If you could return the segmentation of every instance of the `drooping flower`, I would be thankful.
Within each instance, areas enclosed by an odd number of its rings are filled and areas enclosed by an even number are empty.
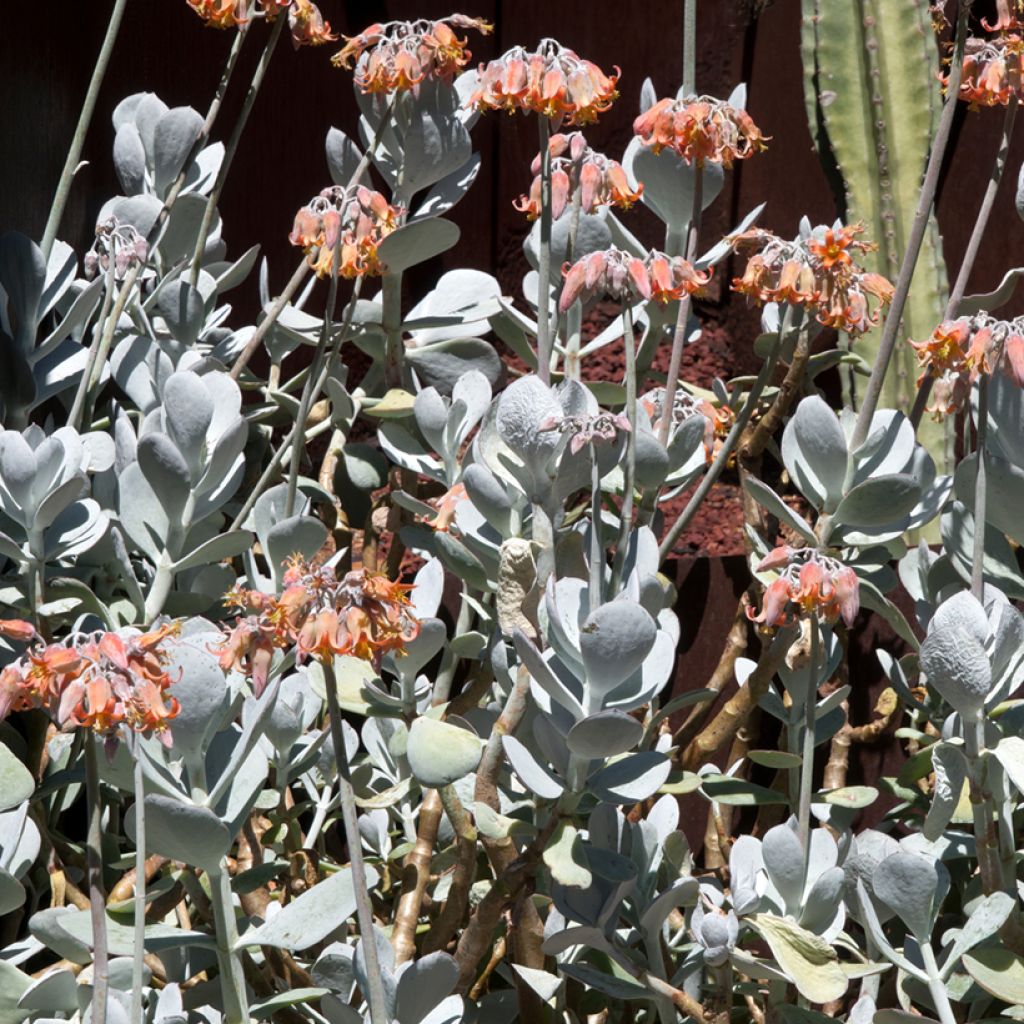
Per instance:
[[[667,98],[659,100],[635,119],[632,129],[643,145],[651,147],[656,154],[667,147],[690,164],[702,165],[708,162],[730,168],[735,161],[744,159],[766,148],[766,139],[746,111],[708,96],[690,96],[676,99]]]
[[[779,570],[779,576],[766,587],[762,610],[758,613],[755,608],[748,606],[746,612],[748,619],[770,628],[790,625],[800,618],[816,617],[821,621],[832,623],[841,617],[846,626],[851,626],[859,610],[859,582],[855,571],[838,560],[813,548],[793,548],[782,544],[771,551],[757,566],[758,571]]]
[[[1022,53],[1024,49],[1024,39],[1018,31],[1008,31],[990,39],[971,37],[966,41],[958,98],[968,103],[974,109],[985,106],[1005,105],[1024,99],[1024,85],[1022,81]],[[1005,25],[1009,29],[1019,29],[1023,27],[1013,19]],[[942,78],[944,88],[948,88],[949,75]]]
[[[595,122],[598,115],[607,111],[618,95],[616,88],[620,70],[615,67],[615,74],[608,76],[596,65],[582,58],[555,40],[546,37],[532,53],[521,46],[514,47],[498,58],[480,67],[477,86],[468,103],[480,110],[495,110],[535,112],[551,119],[567,118],[569,125],[583,125]]]
[[[628,416],[624,413],[614,414],[608,411],[601,410],[595,414],[585,415],[565,415],[553,414],[543,419],[536,428],[539,433],[556,431],[569,437],[568,444],[571,454],[575,455],[585,446],[597,443],[611,444],[617,440],[621,434],[628,433],[632,430]]]
[[[0,619],[0,636],[26,643],[34,639],[37,635],[36,628],[28,621],[17,619]]]
[[[341,277],[379,276],[384,269],[377,258],[377,250],[382,240],[397,228],[400,211],[390,205],[382,194],[362,186],[346,189],[340,186],[333,186],[323,190],[297,213],[289,240],[294,245],[302,247],[306,253],[309,264],[321,278],[336,272]],[[335,271],[335,249],[339,252],[339,262]]]
[[[294,49],[304,46],[318,46],[337,40],[337,35],[331,32],[331,26],[324,18],[318,7],[309,0],[293,0],[288,10],[288,21]]]
[[[460,502],[468,499],[468,493],[463,483],[457,483],[437,498],[429,501],[436,511],[433,517],[425,517],[423,521],[435,532],[448,532],[454,521],[457,507]]]
[[[486,35],[492,31],[492,25],[482,19],[457,14],[436,20],[398,21],[373,24],[354,37],[345,37],[345,46],[332,57],[332,64],[348,69],[355,66],[355,84],[364,93],[387,93],[412,89],[426,79],[437,79],[448,82],[467,64],[473,54],[466,48],[467,39],[458,37],[455,30],[473,28]]]
[[[710,279],[710,273],[697,270],[691,263],[679,256],[673,257],[654,250],[642,259],[616,247],[590,253],[574,263],[563,267],[564,284],[558,307],[564,314],[578,298],[585,302],[598,295],[607,295],[617,299],[630,300],[640,297],[666,303],[688,295],[699,294]]]
[[[808,235],[789,242],[764,229],[752,229],[732,238],[736,248],[752,248],[756,250],[749,258],[744,274],[732,282],[733,289],[759,302],[781,302],[808,307],[822,324],[856,335],[863,333],[878,322],[880,310],[892,300],[893,286],[883,275],[864,270],[854,259],[854,253],[872,251],[876,248],[874,244],[858,240],[856,236],[863,232],[863,225],[844,226],[837,222],[831,228],[817,227]]]
[[[413,586],[392,581],[385,576],[362,569],[351,571],[339,580],[330,566],[316,566],[296,558],[289,565],[283,578],[284,588],[280,596],[236,589],[225,596],[226,602],[254,613],[240,620],[215,649],[225,667],[252,671],[254,687],[261,692],[266,680],[266,660],[259,661],[260,677],[256,675],[254,654],[265,655],[275,649],[295,648],[298,663],[312,658],[329,664],[336,655],[350,655],[378,664],[384,653],[402,654],[405,646],[419,634],[419,624],[407,597]]]
[[[631,188],[623,168],[619,163],[590,148],[581,132],[573,132],[568,134],[558,133],[550,137],[552,205],[552,215],[555,220],[562,216],[577,188],[580,188],[580,210],[589,215],[602,206],[613,205],[621,209],[629,209],[642,193],[643,185],[639,184],[636,191]],[[513,204],[532,221],[541,215],[541,158],[539,153],[532,162],[531,171],[534,175],[529,195],[524,195]]]
[[[718,453],[735,420],[735,413],[728,405],[717,406],[679,387],[673,397],[673,408],[670,414],[670,434],[684,422],[698,416],[705,422],[703,443],[706,463],[711,464]],[[657,436],[660,432],[662,419],[666,412],[664,408],[665,388],[655,388],[640,397],[640,403],[651,418],[652,431]]]
[[[288,22],[294,47],[320,45],[337,39],[330,26],[312,0],[257,0],[254,10],[269,22],[273,22],[281,12],[287,11]],[[190,7],[195,11],[208,27],[226,29],[245,26],[250,21],[248,0],[187,0]]]
[[[131,268],[146,261],[148,250],[146,238],[131,224],[123,222],[112,216],[96,225],[94,243],[83,259],[83,271],[86,278],[91,280],[98,272],[107,273],[113,260],[114,280],[123,281]]]
[[[0,718],[15,710],[41,708],[47,711],[59,727],[84,727],[114,743],[122,726],[145,735],[157,735],[165,745],[170,745],[169,723],[180,711],[180,703],[166,692],[175,681],[165,669],[170,656],[163,643],[180,630],[179,623],[170,623],[142,634],[104,632],[74,637],[66,644],[38,645],[0,673]]]
[[[1005,322],[983,312],[975,315],[941,323],[926,341],[910,343],[916,349],[919,363],[923,370],[919,383],[929,374],[935,378],[929,410],[937,420],[963,408],[972,386],[980,377],[1000,372],[1019,387],[1024,387],[1024,316]]]

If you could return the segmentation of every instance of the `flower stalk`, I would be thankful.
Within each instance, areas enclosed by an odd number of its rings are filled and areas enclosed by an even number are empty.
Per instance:
[[[542,114],[537,117],[541,170],[541,205],[538,270],[537,313],[537,347],[538,375],[543,384],[550,384],[552,352],[550,306],[550,289],[552,208],[550,133],[550,120]]]
[[[84,731],[84,750],[88,823],[87,828],[87,868],[93,955],[92,1020],[95,1024],[106,1024],[109,987],[109,961],[106,920],[106,908],[103,879],[102,840],[103,836],[102,807],[97,751],[98,739],[90,728]]]
[[[127,0],[115,0],[105,34],[89,84],[72,141],[69,148],[44,230],[40,246],[45,264],[48,260],[70,193],[75,173],[79,168],[82,151],[95,108],[101,86],[107,70],[127,4]]]

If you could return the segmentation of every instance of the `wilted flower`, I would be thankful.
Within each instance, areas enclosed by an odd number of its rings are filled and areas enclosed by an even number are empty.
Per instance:
[[[613,443],[621,433],[629,433],[631,429],[629,418],[624,413],[616,414],[602,410],[595,414],[587,415],[563,415],[553,414],[543,419],[537,426],[538,432],[556,431],[569,436],[569,447],[571,454],[576,455],[584,446],[596,443]]]
[[[355,37],[345,37],[346,45],[332,57],[332,64],[348,69],[355,63],[355,84],[363,93],[385,93],[411,89],[426,79],[439,79],[449,83],[457,72],[467,64],[472,55],[465,47],[467,40],[458,38],[454,29],[474,28],[487,35],[493,27],[483,19],[454,14],[439,20],[421,19],[413,22],[397,21],[373,24]]]
[[[763,229],[751,229],[731,239],[737,247],[751,247],[758,250],[749,259],[743,276],[732,281],[733,289],[760,302],[783,302],[812,309],[820,323],[854,335],[862,333],[878,322],[880,309],[892,300],[893,286],[882,275],[865,270],[854,261],[853,252],[873,251],[876,245],[855,239],[864,230],[862,225],[845,226],[837,223],[830,228],[818,227],[809,236],[787,241]],[[876,300],[875,310],[871,310],[869,296]]]
[[[108,273],[112,257],[114,265],[114,279],[120,281],[125,278],[132,267],[145,262],[148,251],[146,239],[133,225],[119,220],[113,216],[96,225],[94,243],[83,259],[83,271],[86,278],[91,279],[99,272]]]
[[[666,148],[670,149],[690,164],[714,163],[730,168],[736,159],[744,159],[766,148],[766,139],[745,110],[736,108],[725,102],[706,96],[691,96],[677,99],[666,98],[658,101],[634,120],[633,129],[641,142],[657,153]]]
[[[335,249],[339,250],[338,274],[346,278],[381,275],[383,268],[377,259],[377,248],[385,237],[397,228],[400,211],[389,204],[382,194],[360,185],[347,190],[339,185],[324,190],[298,211],[288,241],[306,251],[309,264],[320,277],[330,276],[334,268]]]
[[[296,558],[289,564],[283,579],[284,589],[278,598],[257,591],[233,590],[225,596],[226,603],[255,612],[240,620],[215,649],[224,667],[252,671],[254,688],[259,695],[265,685],[271,650],[296,647],[298,663],[312,657],[329,664],[336,655],[351,655],[377,664],[385,652],[403,653],[403,648],[419,634],[419,624],[409,604],[408,593],[412,586],[391,581],[384,575],[361,569],[351,571],[339,580],[330,566],[315,566]]]
[[[926,341],[910,343],[917,351],[919,363],[924,369],[919,384],[929,373],[936,378],[933,390],[933,403],[929,408],[937,420],[962,408],[972,386],[981,376],[1000,371],[1019,387],[1024,387],[1024,316],[1010,321],[997,320],[985,312],[941,323]]]
[[[423,520],[436,532],[448,532],[455,517],[456,508],[461,501],[469,499],[465,484],[457,483],[443,494],[429,503],[436,509],[435,516]]]
[[[559,133],[551,136],[549,143],[551,158],[552,215],[555,220],[561,217],[576,189],[580,188],[580,210],[590,215],[602,206],[611,205],[628,210],[643,192],[643,184],[639,184],[636,192],[631,189],[624,170],[619,163],[591,149],[580,131],[567,134]],[[514,205],[532,221],[541,215],[541,157],[539,153],[532,162],[531,171],[535,175],[529,195],[522,196]]]
[[[851,626],[859,610],[859,580],[853,569],[813,548],[793,548],[782,544],[774,549],[757,566],[758,571],[779,570],[779,576],[766,588],[762,610],[758,614],[752,606],[746,609],[748,619],[770,627],[785,626],[802,617],[815,616],[827,622],[833,622],[841,617],[847,626]]]
[[[991,39],[971,38],[967,40],[958,95],[959,99],[969,103],[973,109],[983,106],[1005,105],[1023,99],[1021,56],[1024,49],[1024,38],[1014,31]],[[1020,28],[1015,20],[1011,19],[1006,28]],[[943,78],[944,87],[948,87],[948,75]]]
[[[608,295],[614,298],[628,300],[639,296],[664,303],[701,292],[710,279],[710,273],[699,271],[681,256],[671,257],[654,249],[643,259],[616,248],[590,253],[571,265],[563,266],[564,284],[559,303],[560,312],[566,312],[578,298],[587,301],[597,295]]]
[[[597,115],[606,112],[617,97],[618,67],[613,76],[607,76],[599,67],[552,39],[543,39],[533,53],[520,46],[514,47],[498,58],[480,67],[477,87],[468,103],[480,110],[532,111],[552,119],[567,117],[569,125],[584,125],[596,121]]]
[[[0,718],[13,711],[35,708],[45,708],[61,728],[85,727],[115,743],[121,725],[140,733],[157,735],[165,745],[170,745],[169,722],[180,712],[179,702],[165,692],[174,682],[166,670],[169,654],[163,646],[165,640],[179,631],[179,623],[171,623],[137,635],[103,632],[72,639],[68,644],[38,645],[0,673]]]

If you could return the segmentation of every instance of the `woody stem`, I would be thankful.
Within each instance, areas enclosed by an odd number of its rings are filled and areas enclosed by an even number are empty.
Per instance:
[[[892,303],[885,321],[877,355],[849,445],[849,451],[854,452],[862,446],[867,437],[875,410],[880,399],[885,377],[893,354],[904,310],[936,192],[943,159],[947,149],[960,89],[968,16],[973,0],[960,0],[955,40],[946,92],[946,100],[932,145],[928,163],[906,249],[897,279]]]
[[[989,221],[1006,163],[1019,101],[1013,97],[1007,107],[998,149],[986,189],[956,280],[945,309],[943,319],[948,320],[956,318]],[[910,417],[915,430],[920,423],[935,378],[929,371],[922,378]]]
[[[330,726],[337,768],[340,803],[344,830],[349,853],[351,874],[356,902],[358,923],[366,971],[368,991],[363,993],[369,1008],[371,1024],[389,1024],[373,922],[373,912],[367,883],[350,768],[344,738],[334,670],[332,662],[324,661],[323,668]]]
[[[681,361],[686,338],[686,331],[689,314],[691,295],[687,292],[680,298],[662,406],[661,421],[659,425],[659,440],[662,445],[667,445],[681,365]],[[698,162],[695,172],[692,209],[684,253],[686,260],[692,262],[696,252],[697,241],[703,204],[703,164]]]
[[[547,117],[538,114],[538,128],[541,168],[541,197],[540,242],[538,262],[537,318],[537,354],[539,379],[545,384],[550,384],[551,366],[550,297],[550,281],[552,214],[550,134],[550,123]]]

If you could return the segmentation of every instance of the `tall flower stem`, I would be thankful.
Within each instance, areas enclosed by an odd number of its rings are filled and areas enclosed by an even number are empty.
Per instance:
[[[373,924],[373,914],[366,877],[355,800],[337,696],[337,686],[333,664],[324,661],[323,665],[329,720],[337,767],[339,792],[343,826],[349,851],[351,873],[357,908],[357,917],[366,969],[368,991],[363,993],[369,1007],[371,1024],[388,1024],[381,972]]]
[[[661,422],[659,426],[659,439],[663,446],[667,444],[680,371],[691,301],[688,291],[680,298],[662,407]],[[695,172],[691,218],[687,231],[687,237],[684,256],[691,263],[695,256],[703,204],[703,164],[698,162]]]
[[[581,380],[580,354],[582,323],[582,302],[576,301],[566,314],[565,378],[571,380]],[[570,218],[567,258],[568,264],[574,261],[577,248],[577,241],[582,205],[582,186],[577,186],[573,194]]]
[[[197,238],[191,265],[190,283],[193,288],[197,287],[202,257],[219,200],[243,132],[266,73],[271,58],[287,19],[283,16],[276,19],[271,29],[239,114],[225,149],[224,155],[213,187],[207,199]],[[248,25],[241,27],[240,32],[248,31]]]
[[[402,273],[384,273],[381,282],[382,324],[385,334],[385,358],[384,365],[385,385],[389,388],[400,388],[403,382],[404,348],[401,329],[401,307]]]
[[[538,114],[538,130],[541,166],[541,199],[540,240],[538,264],[537,321],[537,348],[538,374],[541,381],[546,384],[550,383],[551,367],[550,280],[552,222],[550,123],[547,117]]]
[[[683,19],[682,88],[684,97],[695,94],[696,86],[695,81],[696,59],[696,18],[697,0],[683,0]]]
[[[874,413],[878,405],[884,381],[895,347],[903,314],[928,221],[933,205],[943,160],[947,149],[959,94],[967,29],[968,16],[973,0],[960,0],[955,39],[946,93],[947,97],[932,145],[926,172],[908,239],[907,246],[896,282],[894,296],[885,321],[879,348],[866,389],[850,443],[850,451],[856,451],[866,440]],[[855,466],[855,460],[850,460],[850,467]]]
[[[781,347],[782,338],[788,328],[790,318],[788,309],[777,341],[754,381],[746,400],[715,459],[691,497],[686,507],[667,533],[659,548],[659,555],[662,562],[667,558],[676,542],[691,522],[700,506],[724,470],[728,461],[751,417],[767,384],[773,375]]]
[[[812,615],[809,620],[810,637],[808,665],[808,678],[804,718],[803,748],[801,762],[798,813],[798,831],[803,848],[804,862],[803,876],[806,884],[809,866],[811,839],[811,802],[814,767],[815,733],[818,690],[818,669],[820,642],[820,627],[816,616]]]
[[[974,505],[974,529],[972,559],[971,592],[979,601],[983,599],[985,534],[987,494],[986,469],[986,455],[985,451],[987,432],[988,406],[988,378],[983,372],[978,379],[978,398],[976,428],[976,449],[977,460]]]
[[[1019,102],[1014,97],[1007,106],[998,148],[989,179],[956,280],[945,309],[943,319],[948,320],[956,318],[988,224],[1005,168]],[[926,373],[919,386],[910,418],[915,430],[920,423],[935,379],[930,373]]]
[[[112,53],[128,0],[115,0],[106,31],[88,87],[79,118],[60,178],[43,234],[41,247],[44,263],[48,260],[69,196],[74,176],[79,165],[84,144],[96,105],[99,93]]]
[[[226,1024],[249,1024],[248,1002],[243,968],[239,954],[235,949],[239,937],[237,927],[229,875],[223,862],[216,870],[207,872],[210,884],[210,895],[215,927],[220,986],[223,1000]]]
[[[305,428],[311,407],[323,383],[324,360],[327,350],[336,308],[338,281],[337,268],[340,256],[341,236],[340,232],[335,246],[332,273],[320,336],[302,393],[291,449],[291,460],[287,486],[285,509],[286,518],[293,515],[296,498],[299,466],[304,448]],[[347,334],[361,287],[361,279],[357,279],[346,312],[344,326],[341,333],[343,339]]]
[[[631,307],[627,299],[622,312],[625,365],[626,413],[630,426],[626,447],[626,458],[623,470],[623,495],[620,510],[620,523],[610,589],[612,595],[616,593],[625,563],[626,552],[633,514],[635,482],[637,413],[637,395],[638,389],[636,359],[636,350]]]
[[[133,940],[131,1022],[142,1021],[142,996],[145,932],[146,896],[146,831],[144,797],[144,778],[140,736],[135,734],[133,744],[133,779],[136,838],[134,897],[134,931]]]
[[[109,986],[109,975],[105,899],[103,883],[102,842],[103,831],[102,818],[102,802],[98,769],[97,738],[91,730],[85,730],[84,749],[88,822],[87,829],[87,867],[92,939],[93,973],[92,1024],[106,1024]]]
[[[605,550],[603,542],[602,517],[601,478],[596,449],[591,447],[592,468],[591,491],[591,528],[589,564],[589,587],[588,596],[590,613],[594,612],[603,602],[603,587],[605,564]]]

